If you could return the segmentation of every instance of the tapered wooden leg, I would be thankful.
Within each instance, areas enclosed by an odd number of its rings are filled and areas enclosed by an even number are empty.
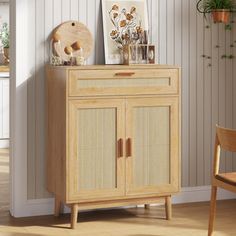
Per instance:
[[[74,229],[75,229],[77,223],[78,213],[78,204],[73,204],[71,207],[71,228]]]
[[[144,205],[145,209],[150,209],[150,204],[146,204]]]
[[[212,186],[211,197],[210,212],[209,219],[208,232],[208,236],[212,236],[214,223],[216,210],[216,202],[217,192],[217,188],[216,186]]]
[[[171,196],[167,196],[166,198],[165,196],[165,206],[166,216],[166,220],[170,220],[172,217],[172,207],[171,200]]]
[[[57,218],[60,214],[61,210],[61,202],[59,198],[57,197],[55,197],[55,205],[54,214]]]

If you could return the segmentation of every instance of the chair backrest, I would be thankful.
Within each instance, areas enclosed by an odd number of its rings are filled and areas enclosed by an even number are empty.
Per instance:
[[[236,152],[236,130],[228,129],[217,126],[216,127],[216,133],[219,143],[220,147],[225,150],[228,151],[232,152]]]

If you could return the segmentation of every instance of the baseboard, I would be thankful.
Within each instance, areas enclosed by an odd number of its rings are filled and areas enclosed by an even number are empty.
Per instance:
[[[14,209],[14,214],[11,214],[15,217],[27,217],[32,216],[49,215],[53,214],[54,203],[54,199],[40,199],[36,200],[28,200],[25,205],[21,205],[21,207],[17,209]],[[211,187],[209,186],[202,186],[200,187],[194,187],[182,188],[181,193],[177,194],[178,195],[173,196],[173,201],[172,199],[173,204],[190,203],[194,202],[198,202],[209,201],[210,199]],[[236,199],[236,195],[230,192],[220,189],[219,189],[217,197],[218,200],[235,199]],[[64,212],[68,213],[70,210],[66,207]]]
[[[9,147],[9,140],[0,140],[0,149],[10,148]]]
[[[181,193],[177,194],[178,195],[173,196],[172,200],[173,204],[189,203],[196,202],[201,202],[208,201],[210,200],[211,190],[211,186],[202,186],[198,187],[192,187],[182,188]],[[233,193],[219,188],[217,194],[217,199],[219,200],[236,199],[236,194]]]
[[[10,212],[12,216],[17,218],[22,217],[40,216],[45,215],[51,215],[53,214],[54,206],[54,199],[50,198],[51,199],[43,199],[29,200],[24,203],[26,204],[21,204],[20,206],[14,207],[11,212]]]

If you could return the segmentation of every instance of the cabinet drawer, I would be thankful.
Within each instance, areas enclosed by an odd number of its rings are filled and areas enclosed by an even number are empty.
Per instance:
[[[153,69],[147,70],[143,69],[137,69],[133,70],[69,70],[69,96],[89,96],[116,95],[137,95],[141,94],[145,95],[156,94],[178,94],[178,69]]]

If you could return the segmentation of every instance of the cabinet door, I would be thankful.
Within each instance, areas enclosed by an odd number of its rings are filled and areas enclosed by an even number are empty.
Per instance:
[[[126,126],[126,160],[127,182],[126,190],[128,195],[132,195],[149,194],[147,195],[158,194],[173,193],[179,191],[179,115],[178,98],[172,97],[174,98],[154,98],[132,99],[127,99]]]
[[[125,159],[123,156],[124,124],[125,109],[124,100],[108,99],[110,100],[97,99],[99,100],[73,100],[69,101],[69,113],[68,123],[69,127],[68,138],[68,144],[67,171],[69,191],[68,201],[78,200],[87,201],[90,199],[102,199],[111,198],[117,196],[123,196],[125,191],[124,186],[125,180],[124,176],[125,170]]]

